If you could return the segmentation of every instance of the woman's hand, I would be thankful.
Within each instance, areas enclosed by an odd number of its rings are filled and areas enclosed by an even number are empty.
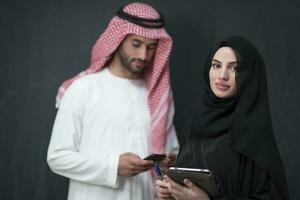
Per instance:
[[[168,184],[166,180],[167,179],[162,180],[164,181],[158,180],[155,182],[156,184],[155,188],[157,193],[157,195],[159,200],[172,200],[173,198],[170,193],[168,188]]]
[[[207,193],[192,183],[190,180],[186,179],[184,180],[184,184],[187,186],[183,186],[175,182],[170,178],[168,176],[164,176],[167,181],[166,185],[167,185],[172,197],[177,200],[209,200],[209,197]]]

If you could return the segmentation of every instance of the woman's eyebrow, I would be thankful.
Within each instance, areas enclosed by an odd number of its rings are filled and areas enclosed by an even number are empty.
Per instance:
[[[222,62],[216,59],[211,60],[217,62],[219,63],[223,63]]]
[[[239,62],[235,61],[232,61],[228,62],[228,64],[237,64]],[[216,59],[211,60],[217,62],[219,63],[223,63],[222,62]]]

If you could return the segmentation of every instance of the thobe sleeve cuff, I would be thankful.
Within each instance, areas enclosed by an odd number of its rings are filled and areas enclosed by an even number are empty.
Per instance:
[[[108,186],[112,187],[113,188],[118,188],[119,184],[118,173],[119,155],[113,154],[114,155],[110,155],[108,161],[108,171],[107,182]]]

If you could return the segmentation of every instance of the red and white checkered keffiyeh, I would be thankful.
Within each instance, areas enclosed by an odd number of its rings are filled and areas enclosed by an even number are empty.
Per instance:
[[[153,67],[151,67],[145,72],[145,77],[149,93],[148,96],[148,104],[151,116],[151,138],[150,151],[153,153],[162,153],[165,149],[166,137],[172,123],[168,123],[168,114],[173,100],[170,87],[168,63],[170,54],[172,47],[172,39],[168,34],[164,28],[147,28],[134,24],[115,15],[104,32],[98,39],[93,47],[91,54],[91,59],[89,68],[70,79],[63,82],[59,89],[56,97],[58,106],[61,99],[65,91],[73,81],[81,77],[98,71],[103,68],[114,52],[128,34],[134,34],[148,38],[155,39],[159,39],[153,63]],[[153,7],[143,3],[132,3],[125,6],[123,9],[126,13],[143,18],[155,19],[161,18],[159,14]]]

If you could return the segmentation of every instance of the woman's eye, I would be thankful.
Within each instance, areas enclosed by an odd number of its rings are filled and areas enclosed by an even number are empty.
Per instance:
[[[237,66],[232,66],[230,67],[231,71],[236,72],[238,68]]]
[[[215,69],[220,68],[220,65],[215,63],[214,63],[212,63],[211,66],[213,68],[217,68]]]

